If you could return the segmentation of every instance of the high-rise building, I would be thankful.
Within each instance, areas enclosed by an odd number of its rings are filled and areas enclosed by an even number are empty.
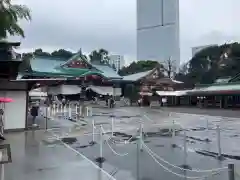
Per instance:
[[[180,65],[180,60],[179,27],[179,0],[137,0],[137,60],[153,60],[158,61],[163,64],[167,59],[171,58],[175,62],[177,67]]]
[[[114,64],[115,67],[117,72],[122,68],[125,64],[124,56],[118,55],[110,55],[109,58],[109,64],[112,65]]]

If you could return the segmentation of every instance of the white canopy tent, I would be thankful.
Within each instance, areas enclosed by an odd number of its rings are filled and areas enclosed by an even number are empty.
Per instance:
[[[81,93],[81,87],[80,87],[77,85],[58,85],[60,86],[50,87],[48,89],[48,94],[52,95],[56,95],[60,94],[65,95],[70,95],[77,94]]]
[[[156,93],[160,96],[183,96],[188,94],[186,93],[190,91],[188,90],[183,90],[181,91],[156,91]]]
[[[116,96],[121,96],[121,88],[116,88],[105,86],[95,86],[91,85],[86,89],[90,89],[89,88],[93,91],[101,95],[108,95],[106,94]]]

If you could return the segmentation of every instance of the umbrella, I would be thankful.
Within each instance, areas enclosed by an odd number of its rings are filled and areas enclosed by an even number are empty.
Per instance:
[[[13,102],[13,99],[4,97],[0,97],[0,103],[6,103]]]

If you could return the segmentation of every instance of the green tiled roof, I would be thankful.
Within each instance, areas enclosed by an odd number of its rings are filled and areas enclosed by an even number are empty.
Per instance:
[[[137,81],[142,78],[146,76],[152,72],[153,70],[154,69],[151,70],[142,72],[129,75],[125,76],[123,76],[123,80],[126,81]]]
[[[122,77],[108,65],[102,64],[94,64],[89,62],[81,53],[82,52],[79,52],[75,54],[75,55],[65,62],[64,63],[61,67],[63,67],[67,64],[76,59],[80,59],[82,61],[86,62],[89,66],[93,68],[97,71],[100,71],[101,72],[103,77],[105,77],[109,79],[122,79]],[[77,70],[79,68],[70,68],[73,69]]]
[[[221,84],[221,83],[219,84],[214,84],[203,87],[204,86],[200,87],[196,87],[195,89],[188,91],[188,94],[200,94],[217,93],[227,93],[232,91],[232,92],[236,91],[240,91],[240,83],[227,83]]]
[[[219,86],[215,86],[217,85],[210,86],[206,88],[202,89],[205,91],[225,91],[232,90],[230,91],[240,90],[240,84],[227,84],[229,85]]]
[[[45,57],[37,56],[31,59],[30,62],[30,67],[28,72],[21,72],[27,75],[39,76],[58,77],[79,77],[89,75],[97,75],[102,76],[106,78],[113,79],[121,79],[123,78],[116,73],[110,66],[106,65],[98,65],[92,64],[85,59],[86,58],[79,53],[77,53],[77,54],[70,58],[65,60],[61,59]],[[86,62],[89,66],[89,68],[73,68],[68,66],[68,64],[73,60],[77,60],[75,59],[79,59],[82,61]]]
[[[32,75],[40,76],[63,77],[76,77],[85,76],[91,74],[102,75],[102,73],[98,71],[93,71],[89,69],[72,68],[62,67],[60,66],[66,61],[62,61],[58,59],[49,58],[45,57],[33,57],[35,58],[31,59],[30,63],[32,71]]]
[[[122,78],[121,76],[117,74],[117,72],[112,69],[114,68],[112,68],[107,65],[99,65],[91,64],[93,67],[102,72],[103,76],[108,78],[111,79],[122,79]]]

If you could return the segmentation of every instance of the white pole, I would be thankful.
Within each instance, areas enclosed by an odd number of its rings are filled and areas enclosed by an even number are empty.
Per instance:
[[[172,147],[175,147],[175,120],[173,120],[172,123]]]
[[[55,116],[56,107],[54,103],[53,106],[53,116]]]
[[[5,180],[5,173],[4,164],[1,164],[1,180]],[[3,158],[3,154],[4,153],[0,152],[0,159],[2,162]]]
[[[114,135],[114,120],[112,116],[111,123],[111,128],[112,138]]]
[[[140,124],[140,149],[142,152],[143,148],[142,143],[143,139],[142,134],[143,136],[143,124]]]
[[[209,128],[209,123],[207,118],[206,123],[206,129],[208,132]]]
[[[184,130],[184,165],[187,165],[187,139],[186,130]]]
[[[69,113],[68,117],[71,119],[72,118],[72,114],[71,107],[69,104]]]
[[[65,104],[64,109],[64,118],[66,118],[67,112],[67,108]]]
[[[221,140],[220,131],[220,127],[221,126],[217,125],[217,130],[216,128],[217,132],[217,138],[218,152],[218,158],[221,158]]]
[[[4,164],[2,164],[1,167],[1,180],[5,180],[5,173]]]
[[[87,106],[86,109],[86,114],[87,118],[89,115],[88,112],[89,114],[88,110],[89,110]]]
[[[76,115],[78,114],[78,107],[76,103],[75,107]]]
[[[96,121],[92,120],[92,142],[95,142],[95,122]]]
[[[92,107],[90,107],[90,116],[92,116]]]
[[[102,124],[100,127],[100,158],[103,158],[103,137]]]
[[[61,113],[63,113],[63,105],[61,103]]]
[[[47,112],[46,117],[50,117],[51,119],[51,107],[47,107]]]
[[[58,113],[59,109],[59,105],[57,105],[56,108],[56,113]]]
[[[79,107],[80,109],[79,113],[81,117],[82,115],[82,106]]]

